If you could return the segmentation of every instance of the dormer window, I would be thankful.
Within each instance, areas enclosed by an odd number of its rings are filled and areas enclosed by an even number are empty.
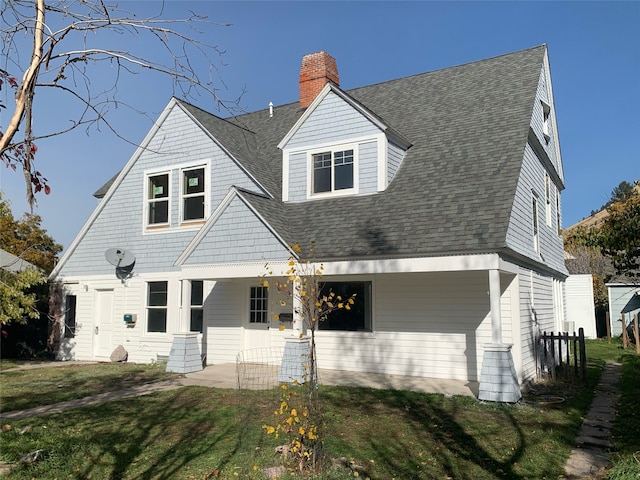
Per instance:
[[[351,190],[354,188],[354,149],[328,151],[317,153],[312,155],[313,170],[313,189],[312,194],[317,194]]]

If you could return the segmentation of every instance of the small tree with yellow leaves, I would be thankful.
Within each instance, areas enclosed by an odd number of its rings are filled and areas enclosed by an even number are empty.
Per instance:
[[[321,323],[337,310],[350,310],[355,302],[356,293],[345,298],[326,288],[322,281],[324,274],[324,264],[311,261],[314,255],[313,243],[309,250],[308,259],[304,259],[301,247],[296,244],[291,247],[292,254],[288,261],[288,267],[281,277],[277,277],[270,283],[267,277],[275,275],[272,269],[266,266],[267,273],[261,278],[262,285],[269,288],[274,288],[282,295],[290,299],[300,332],[300,337],[308,336],[310,344],[308,362],[305,366],[304,382],[302,386],[295,380],[292,385],[282,384],[282,395],[280,408],[273,412],[277,420],[275,425],[262,425],[267,434],[272,434],[277,438],[281,435],[286,435],[288,442],[283,448],[288,456],[295,459],[300,471],[316,465],[317,453],[320,442],[319,424],[321,416],[318,403],[316,341],[316,333]],[[281,299],[280,306],[286,306],[287,302]],[[277,314],[274,319],[280,320]]]

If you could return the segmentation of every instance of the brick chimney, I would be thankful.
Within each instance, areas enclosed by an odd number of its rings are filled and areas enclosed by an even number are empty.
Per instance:
[[[338,71],[335,59],[330,55],[323,51],[308,54],[303,57],[300,73],[299,81],[300,85],[300,108],[307,108],[326,84],[330,82],[339,87],[339,78]]]

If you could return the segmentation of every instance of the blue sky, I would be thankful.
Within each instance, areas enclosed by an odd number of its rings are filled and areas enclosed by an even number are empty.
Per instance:
[[[263,2],[169,1],[165,6],[164,17],[183,17],[191,11],[208,16],[210,21],[231,26],[208,25],[201,38],[225,51],[218,69],[225,85],[219,93],[225,98],[234,99],[244,90],[240,105],[248,112],[267,108],[270,101],[277,105],[297,101],[300,62],[304,54],[324,50],[336,58],[343,90],[491,57],[546,43],[548,47],[566,185],[562,197],[564,226],[572,225],[606,202],[612,189],[622,181],[640,178],[640,2],[482,2]],[[51,196],[39,196],[38,212],[49,234],[67,248],[98,203],[91,194],[123,167],[136,148],[103,129],[86,134],[83,130],[39,142],[38,166],[52,187]],[[123,99],[155,119],[173,94],[170,80],[144,72],[119,84]],[[67,100],[41,93],[36,96],[36,130],[66,121]],[[111,123],[132,141],[141,142],[151,126],[150,119],[122,107],[112,112]],[[0,167],[0,189],[11,202],[16,217],[27,210],[22,176]],[[159,2],[120,1],[120,5],[143,16],[158,11]],[[153,45],[134,39],[125,40],[132,51],[149,51]],[[204,96],[196,105],[225,117]],[[3,115],[0,125],[7,124]]]

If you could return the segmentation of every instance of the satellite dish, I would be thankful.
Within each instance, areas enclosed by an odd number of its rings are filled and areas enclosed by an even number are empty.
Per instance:
[[[113,265],[119,268],[130,266],[134,264],[136,260],[134,254],[126,250],[119,248],[110,248],[105,253],[105,257],[108,262]]]

